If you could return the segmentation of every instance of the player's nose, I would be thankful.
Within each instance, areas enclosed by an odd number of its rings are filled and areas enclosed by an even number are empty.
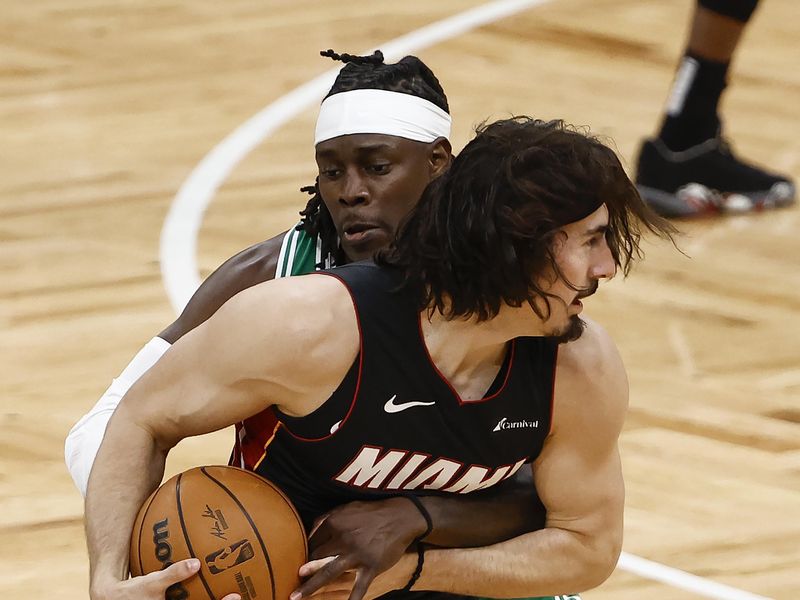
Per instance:
[[[343,178],[339,196],[339,202],[346,206],[353,206],[368,203],[370,198],[369,191],[363,178],[356,173],[352,172],[347,172]]]
[[[617,266],[610,248],[607,244],[603,244],[603,247],[593,263],[589,274],[591,278],[596,280],[603,279],[612,279],[616,273]]]

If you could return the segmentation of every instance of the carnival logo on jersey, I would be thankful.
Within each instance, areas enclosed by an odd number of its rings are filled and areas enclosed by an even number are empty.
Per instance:
[[[538,428],[539,422],[538,420],[532,421],[523,420],[517,421],[510,421],[505,417],[503,417],[494,428],[493,432],[503,431],[511,429],[532,428]]]
[[[360,488],[395,490],[431,489],[464,494],[490,487],[514,475],[527,459],[523,458],[515,463],[494,468],[472,464],[468,465],[459,461],[442,457],[432,457],[428,454],[369,446],[365,445],[334,479],[341,483]]]

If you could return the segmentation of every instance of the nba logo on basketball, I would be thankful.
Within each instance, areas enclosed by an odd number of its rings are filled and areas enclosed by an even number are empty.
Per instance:
[[[204,558],[210,574],[218,574],[233,567],[253,558],[255,554],[251,544],[248,540],[242,540],[208,555]]]

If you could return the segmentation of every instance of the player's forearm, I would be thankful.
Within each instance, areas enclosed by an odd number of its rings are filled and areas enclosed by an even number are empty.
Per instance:
[[[580,592],[599,586],[612,573],[619,555],[620,543],[612,536],[591,539],[572,532],[554,528],[549,528],[519,536],[509,541],[481,548],[463,549],[431,549],[426,552],[422,575],[413,589],[440,591],[466,595],[499,598],[513,598],[552,595]]]
[[[128,574],[129,541],[134,520],[139,508],[150,493],[157,487],[163,476],[166,450],[157,446],[151,434],[128,419],[125,411],[119,408],[109,425],[89,480],[85,509],[87,543],[89,549],[91,588],[93,598],[104,598],[104,588],[113,582],[125,579]]]
[[[545,518],[544,508],[537,497],[532,481],[528,479],[511,481],[499,492],[475,498],[458,498],[425,497],[421,500],[431,516],[433,528],[425,540],[429,544],[450,548],[463,548],[485,546],[513,538],[522,534],[540,529],[544,526]]]

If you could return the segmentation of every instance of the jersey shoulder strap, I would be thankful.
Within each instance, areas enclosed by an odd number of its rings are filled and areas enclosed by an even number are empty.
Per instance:
[[[279,255],[275,278],[279,278],[307,274],[315,271],[318,264],[322,261],[321,252],[321,241],[318,236],[312,236],[294,226],[284,235]]]

